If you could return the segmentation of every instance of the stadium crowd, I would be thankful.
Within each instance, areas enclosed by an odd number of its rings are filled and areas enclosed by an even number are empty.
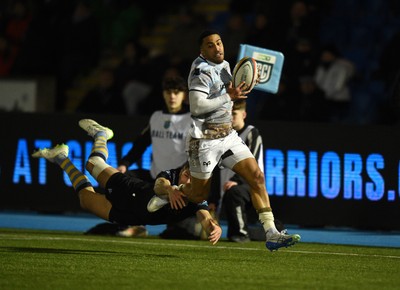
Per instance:
[[[203,0],[179,1],[157,4],[159,9],[154,9],[151,1],[116,0],[112,1],[80,0],[71,1],[63,0],[5,0],[0,3],[0,77],[5,78],[16,78],[43,75],[54,77],[57,85],[54,112],[84,111],[85,98],[92,97],[98,83],[104,81],[106,72],[111,73],[109,88],[97,88],[97,96],[111,114],[138,114],[149,115],[163,105],[158,98],[162,90],[160,81],[166,75],[180,75],[186,78],[190,68],[190,63],[197,53],[193,44],[199,31],[205,28],[217,29],[224,36],[226,57],[232,66],[236,63],[239,43],[245,43],[283,52],[286,58],[278,94],[269,94],[255,90],[249,97],[248,105],[249,119],[322,122],[396,124],[399,119],[400,105],[397,86],[400,60],[398,55],[400,28],[400,6],[397,1],[352,0],[348,1],[333,0],[327,1],[305,0],[281,1],[260,0],[238,1],[234,0],[208,1]],[[109,100],[126,104],[124,110],[108,104]],[[89,108],[90,113],[104,113],[103,108]],[[77,89],[86,79],[86,85],[76,94]],[[211,7],[226,7],[213,12]]]

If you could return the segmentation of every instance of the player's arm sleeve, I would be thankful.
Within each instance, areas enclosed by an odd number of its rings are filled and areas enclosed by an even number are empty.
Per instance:
[[[165,170],[160,172],[159,172],[156,177],[156,179],[161,178],[167,179],[171,182],[169,183],[173,183],[173,179],[172,174],[173,176],[173,170]]]
[[[189,93],[190,111],[192,115],[196,116],[211,112],[217,109],[223,105],[224,104],[231,101],[230,97],[227,93],[220,96],[212,99],[208,99],[208,93],[207,93],[203,91],[194,90],[190,90]]]
[[[141,132],[141,133],[135,140],[133,146],[127,154],[120,159],[119,165],[124,165],[127,167],[136,162],[140,159],[148,146],[151,145],[150,124]]]

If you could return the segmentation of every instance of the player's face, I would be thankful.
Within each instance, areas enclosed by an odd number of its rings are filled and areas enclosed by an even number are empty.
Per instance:
[[[233,110],[232,113],[232,125],[233,129],[238,130],[242,129],[244,125],[244,121],[246,117],[246,111],[242,110]]]
[[[182,184],[190,183],[190,172],[188,168],[186,169],[185,169],[180,172],[179,183]]]
[[[200,50],[203,57],[212,62],[218,64],[223,62],[224,58],[224,47],[221,38],[218,34],[213,34],[204,38]]]
[[[170,114],[171,113],[176,113],[180,111],[182,107],[182,104],[185,98],[185,92],[177,90],[163,90],[163,95],[165,103]]]

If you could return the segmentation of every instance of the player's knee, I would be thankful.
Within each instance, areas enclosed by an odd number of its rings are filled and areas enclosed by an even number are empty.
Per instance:
[[[93,170],[94,165],[90,160],[90,159],[86,162],[85,167],[86,169],[90,174]]]
[[[93,156],[89,158],[86,164],[86,168],[91,175],[96,179],[97,179],[100,173],[107,168],[110,167],[101,157],[97,156]]]

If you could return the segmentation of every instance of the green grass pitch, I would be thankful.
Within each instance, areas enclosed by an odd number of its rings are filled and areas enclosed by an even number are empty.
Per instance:
[[[81,233],[52,231],[0,229],[0,289],[160,289],[280,289],[400,289],[400,248],[383,248],[301,243],[272,253],[266,249],[263,242],[252,242],[244,244],[229,243],[224,239],[214,246],[205,241],[164,240],[157,237],[131,238],[100,236],[88,236]]]

